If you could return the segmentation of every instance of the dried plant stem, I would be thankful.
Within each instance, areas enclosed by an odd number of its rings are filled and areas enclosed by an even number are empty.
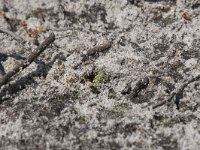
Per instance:
[[[0,32],[3,33],[5,33],[9,35],[15,39],[17,41],[21,43],[25,43],[26,42],[23,38],[18,35],[17,35],[14,33],[6,29],[2,28],[0,28]]]
[[[193,77],[182,84],[179,88],[174,90],[167,99],[153,106],[152,108],[155,109],[167,103],[172,101],[173,97],[178,95],[179,94],[191,83],[196,81],[200,79],[200,74],[195,77]]]
[[[85,53],[87,54],[83,54],[81,55],[83,59],[82,60],[83,62],[87,60],[88,60],[89,57],[94,56],[99,53],[102,52],[106,51],[107,50],[111,47],[112,43],[107,41],[107,42],[101,45],[96,46],[90,49]]]
[[[109,42],[106,43],[102,45],[97,46],[88,50],[87,53],[88,56],[94,55],[95,53],[102,52],[110,48],[111,47],[111,43]]]
[[[40,45],[38,46],[36,50],[35,50],[23,61],[18,65],[16,66],[10,71],[2,77],[0,79],[0,87],[5,84],[9,82],[9,79],[21,70],[25,68],[31,64],[34,60],[35,59],[47,48],[50,44],[54,42],[55,38],[55,37],[54,33],[51,33],[47,39]]]

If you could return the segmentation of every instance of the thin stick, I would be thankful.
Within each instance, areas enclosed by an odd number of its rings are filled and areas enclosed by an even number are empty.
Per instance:
[[[113,44],[111,42],[107,42],[101,45],[96,46],[88,50],[86,54],[82,54],[81,57],[82,55],[82,60],[83,62],[87,60],[89,60],[87,59],[91,56],[93,56],[98,53],[101,52],[108,50],[111,46]]]
[[[17,35],[14,33],[6,29],[2,28],[0,28],[0,32],[3,33],[5,33],[9,35],[15,39],[17,41],[21,43],[25,43],[26,42],[23,38],[18,35]]]
[[[69,27],[57,28],[53,28],[47,27],[46,30],[56,31],[60,32],[58,31],[63,31],[76,30],[82,30],[82,28]]]
[[[111,47],[111,43],[109,42],[106,43],[102,45],[100,45],[88,50],[87,53],[88,56],[94,55],[95,53],[102,52],[110,48]]]
[[[196,81],[200,79],[200,74],[198,75],[197,76],[192,78],[185,82],[177,89],[173,91],[167,99],[153,106],[152,108],[155,109],[167,103],[172,101],[173,97],[178,95],[179,94],[191,83]]]
[[[22,70],[31,64],[34,60],[35,59],[52,43],[55,41],[55,37],[54,33],[51,33],[47,39],[40,45],[38,46],[36,50],[35,50],[23,61],[18,65],[16,66],[10,71],[2,77],[0,79],[0,87],[5,84],[9,82],[9,79],[21,70]]]

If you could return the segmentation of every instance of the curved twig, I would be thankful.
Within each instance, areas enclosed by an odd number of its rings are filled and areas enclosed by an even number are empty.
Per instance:
[[[196,81],[200,79],[200,74],[198,75],[197,76],[190,79],[183,83],[179,88],[174,90],[167,99],[153,106],[152,108],[155,109],[161,106],[162,106],[167,103],[172,101],[173,97],[178,95],[191,83]]]
[[[15,39],[17,41],[21,43],[25,43],[26,42],[23,38],[18,35],[17,35],[14,33],[6,29],[2,28],[0,28],[0,32],[3,33],[5,33],[9,35]]]
[[[0,78],[0,87],[5,84],[9,82],[9,79],[21,70],[22,70],[31,64],[34,60],[35,59],[48,47],[51,43],[55,41],[55,37],[54,33],[51,33],[47,39],[40,45],[38,46],[36,50],[35,50],[23,61],[18,65],[16,66],[10,71],[6,74]]]

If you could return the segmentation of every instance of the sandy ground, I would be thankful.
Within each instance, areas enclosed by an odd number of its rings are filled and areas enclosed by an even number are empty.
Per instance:
[[[168,96],[186,80],[200,73],[199,53],[200,49],[200,4],[199,0],[113,0],[4,0],[0,0],[0,27],[10,30],[26,40],[25,44],[17,42],[10,36],[4,33],[0,33],[0,49],[1,71],[2,75],[9,71],[18,63],[24,59],[53,31],[56,36],[56,41],[28,67],[13,77],[10,83],[2,87],[0,93],[0,150],[47,149],[114,149],[127,149],[192,150],[200,149],[200,88],[200,80],[189,84],[179,96],[176,104],[172,102],[156,109],[152,109],[152,106],[162,101]],[[101,52],[89,55],[91,48],[106,44],[111,43],[111,47]],[[144,78],[148,79],[145,86],[136,90],[136,95],[134,91],[138,85],[138,81]]]

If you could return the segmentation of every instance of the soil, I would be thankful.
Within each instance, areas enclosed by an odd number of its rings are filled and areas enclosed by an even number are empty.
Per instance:
[[[155,109],[151,107],[165,99],[186,80],[200,74],[200,63],[199,59],[200,45],[200,4],[199,0],[188,1],[184,0],[103,0],[99,1],[93,0],[0,0],[0,27],[11,31],[25,40],[25,44],[15,40],[8,34],[0,33],[0,64],[1,76],[9,71],[18,63],[23,60],[43,41],[53,32],[57,39],[27,68],[19,72],[8,84],[1,87],[0,94],[0,150],[16,150],[73,149],[133,149],[188,150],[200,148],[200,81],[191,82],[181,93],[176,100]]]

